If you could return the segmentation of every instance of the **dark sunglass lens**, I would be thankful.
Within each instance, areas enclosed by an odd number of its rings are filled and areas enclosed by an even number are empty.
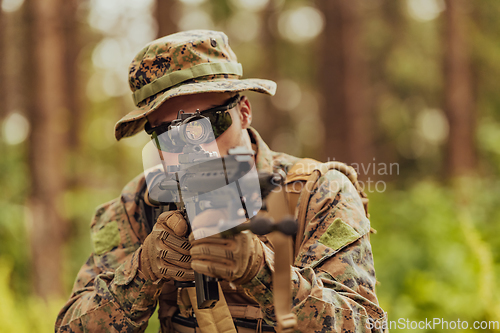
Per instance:
[[[217,138],[229,128],[232,124],[232,120],[231,116],[229,112],[222,112],[218,111],[220,112],[215,112],[208,115],[210,121],[212,126],[213,131],[215,138]]]

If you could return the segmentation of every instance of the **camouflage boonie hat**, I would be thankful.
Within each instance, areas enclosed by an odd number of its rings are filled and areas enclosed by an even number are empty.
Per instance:
[[[228,43],[228,37],[222,32],[203,30],[193,30],[169,35],[149,43],[134,59],[129,68],[129,84],[133,94],[133,99],[138,109],[131,112],[118,121],[115,127],[115,136],[117,140],[133,135],[143,130],[147,115],[157,109],[162,103],[171,98],[177,96],[209,92],[235,92],[250,90],[274,95],[276,90],[276,83],[270,80],[256,79],[239,79],[242,75],[242,67]]]

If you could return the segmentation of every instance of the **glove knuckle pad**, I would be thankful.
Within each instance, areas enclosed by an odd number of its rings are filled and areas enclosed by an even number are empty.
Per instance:
[[[187,233],[188,229],[188,225],[182,214],[178,211],[170,211],[162,213],[158,218],[155,226],[161,229],[170,228],[173,233],[179,236],[183,236]]]

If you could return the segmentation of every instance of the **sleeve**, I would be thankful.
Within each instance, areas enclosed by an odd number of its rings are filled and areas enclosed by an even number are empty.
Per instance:
[[[161,280],[153,282],[145,278],[138,268],[142,241],[147,235],[143,224],[144,220],[140,219],[140,209],[133,210],[135,214],[128,214],[126,208],[135,197],[122,195],[121,199],[114,200],[100,207],[91,223],[91,235],[94,251],[78,273],[70,298],[58,315],[55,327],[55,332],[142,332],[146,329],[148,320],[155,308],[161,289]]]
[[[386,315],[379,305],[375,292],[375,271],[369,238],[370,224],[365,215],[361,200],[355,188],[345,175],[335,170],[329,170],[319,180],[308,199],[301,196],[299,200],[309,200],[306,218],[305,237],[292,268],[292,311],[296,314],[298,323],[297,332],[324,332],[328,331],[345,332],[383,332],[386,319]],[[272,284],[272,274],[274,270],[274,252],[265,246],[265,264],[254,279],[244,286],[246,292],[259,303],[268,323],[274,325],[274,312]]]

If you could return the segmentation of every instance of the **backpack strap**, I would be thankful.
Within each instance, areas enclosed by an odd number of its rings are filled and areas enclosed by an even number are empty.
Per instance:
[[[285,184],[285,189],[288,197],[289,211],[294,212],[298,223],[298,229],[295,241],[294,254],[296,257],[303,241],[306,222],[307,207],[311,196],[311,193],[320,177],[330,170],[333,169],[343,173],[352,183],[360,196],[367,218],[369,218],[368,209],[368,200],[367,196],[362,189],[357,179],[357,174],[354,168],[343,163],[335,161],[331,161],[326,163],[322,163],[314,159],[304,158],[295,163],[290,169],[287,174]],[[299,203],[300,196],[302,198]]]

